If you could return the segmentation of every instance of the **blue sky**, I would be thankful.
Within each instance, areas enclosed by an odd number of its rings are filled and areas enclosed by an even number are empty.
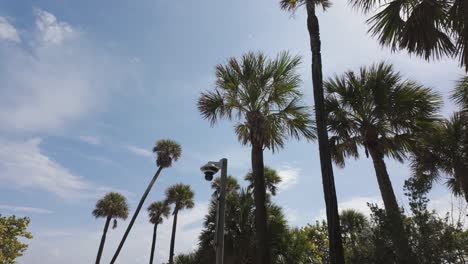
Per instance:
[[[229,159],[229,173],[241,179],[249,168],[249,149],[238,144],[230,122],[222,122],[213,128],[201,118],[196,108],[196,101],[201,91],[214,87],[214,66],[250,50],[261,50],[271,56],[283,50],[303,56],[301,71],[306,103],[312,104],[309,45],[304,12],[289,14],[280,10],[277,1],[219,0],[188,1],[140,0],[73,1],[69,0],[18,1],[0,0],[0,184],[0,214],[30,215],[34,237],[25,256],[19,259],[20,264],[39,263],[90,263],[94,260],[104,221],[94,219],[91,214],[95,201],[107,191],[114,190],[125,193],[132,209],[155,170],[154,158],[150,151],[155,141],[164,138],[176,139],[183,147],[183,156],[172,168],[165,170],[148,198],[148,202],[161,199],[165,188],[179,181],[190,184],[195,192],[196,207],[181,216],[175,252],[187,252],[194,248],[211,191],[198,169],[207,161],[225,157]],[[329,77],[344,71],[384,60],[391,63],[407,77],[418,81],[442,93],[446,97],[456,79],[463,74],[456,62],[449,59],[430,63],[403,53],[392,53],[380,47],[366,34],[365,17],[338,1],[326,14],[320,14],[323,51],[324,76]],[[292,226],[300,226],[324,217],[324,207],[316,143],[292,142],[275,155],[266,152],[265,163],[278,170],[284,180],[275,201],[283,207]],[[364,158],[335,171],[338,197],[342,208],[356,208],[366,212],[366,202],[379,202],[379,194],[371,162]],[[147,215],[143,211],[125,246],[119,263],[146,263],[149,256],[151,227],[147,222]],[[399,200],[404,203],[402,184],[408,173],[406,165],[388,161],[390,174]],[[166,221],[158,238],[157,263],[165,261],[168,253],[170,221]],[[437,187],[432,191],[433,207],[442,210],[449,208],[451,199],[444,187]],[[107,262],[127,222],[121,222],[118,228],[110,231],[103,258]],[[447,101],[443,114],[448,114],[455,108]]]

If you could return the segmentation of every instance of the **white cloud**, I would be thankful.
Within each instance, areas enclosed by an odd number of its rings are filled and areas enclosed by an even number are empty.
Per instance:
[[[100,145],[101,143],[100,139],[96,137],[92,136],[79,136],[79,140],[86,143],[93,145]]]
[[[119,90],[122,83],[130,81],[130,69],[127,63],[119,63],[117,57],[100,50],[96,44],[84,34],[76,34],[76,30],[66,23],[57,20],[51,13],[35,8],[37,28],[33,32],[25,31],[25,35],[31,35],[29,44],[27,48],[20,45],[0,45],[0,77],[2,81],[2,89],[0,89],[0,131],[12,131],[16,133],[61,132],[64,128],[104,109],[109,95]]]
[[[126,146],[124,147],[132,153],[136,155],[142,156],[145,157],[150,157],[152,156],[152,152],[146,149],[138,147],[131,145]]]
[[[34,231],[34,239],[30,241],[30,246],[23,257],[19,259],[21,263],[33,263],[39,258],[43,263],[54,264],[59,264],[64,263],[73,264],[92,263],[96,255],[97,249],[102,233],[103,219],[90,219],[96,227],[94,231],[81,229],[61,230],[42,230]],[[118,258],[118,263],[130,263],[141,264],[148,263],[152,236],[153,227],[147,220],[146,212],[142,210]],[[178,217],[175,250],[176,255],[182,253],[193,251],[198,243],[198,237],[202,228],[202,222],[205,215],[208,211],[208,202],[196,202],[194,209],[181,211]],[[172,226],[172,216],[162,222],[164,223],[158,227],[155,258],[155,263],[167,262],[169,250]],[[128,224],[129,219],[126,221],[119,221],[117,229],[109,229],[102,259],[102,262],[108,262],[111,258]],[[80,248],[80,254],[76,254],[76,248]],[[71,254],[75,257],[70,258]],[[51,233],[53,237],[51,240]]]
[[[338,207],[341,213],[342,210],[353,209],[355,210],[362,213],[367,216],[370,216],[371,212],[371,211],[368,206],[368,203],[378,204],[379,206],[383,205],[380,198],[376,196],[373,196],[369,197],[353,197],[347,201],[341,202],[338,203]],[[326,220],[326,209],[322,208],[319,212],[315,219],[316,221]]]
[[[36,25],[41,38],[45,43],[60,44],[67,39],[75,37],[77,34],[76,30],[71,27],[68,23],[59,21],[57,19],[54,15],[46,11],[37,8],[34,9],[36,16]]]
[[[3,188],[11,186],[13,187],[38,189],[49,192],[56,195],[61,198],[70,199],[96,197],[107,191],[111,190],[110,188],[97,186],[76,175],[43,153],[40,148],[41,139],[36,138],[23,142],[4,140],[0,140],[0,180],[5,184],[1,184]]]
[[[15,206],[7,205],[0,205],[0,209],[7,211],[11,211],[25,213],[38,213],[42,214],[47,213],[45,214],[51,213],[53,212],[47,209],[32,207]]]
[[[11,24],[9,22],[6,18],[0,16],[0,40],[4,40],[16,42],[21,42],[17,31],[15,27]]]
[[[282,180],[278,185],[278,189],[280,193],[281,192],[293,186],[298,183],[298,180],[299,174],[301,170],[300,168],[296,168],[289,166],[284,166],[279,169],[277,169],[277,173],[278,173]]]

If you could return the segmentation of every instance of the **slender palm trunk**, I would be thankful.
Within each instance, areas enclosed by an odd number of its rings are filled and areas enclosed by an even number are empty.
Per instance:
[[[126,230],[122,239],[121,240],[117,250],[116,251],[110,263],[113,264],[116,260],[125,242],[128,235],[131,230],[136,219],[143,205],[145,200],[153,186],[163,168],[164,167],[159,167],[157,171],[150,182],[146,190],[141,198],[139,203],[133,216]]]
[[[271,264],[268,242],[268,226],[267,222],[266,199],[266,191],[264,175],[263,149],[262,145],[253,143],[252,146],[251,158],[252,166],[252,172],[254,180],[254,186],[255,218],[256,240],[256,264]]]
[[[174,211],[174,216],[172,230],[171,240],[170,247],[169,262],[167,263],[172,264],[173,264],[174,254],[175,241],[176,233],[177,220],[178,212],[178,208],[176,207]]]
[[[152,244],[150,258],[150,262],[148,263],[153,264],[154,254],[156,241],[157,229],[158,224],[154,224],[153,236],[152,240]]]
[[[102,236],[99,249],[97,255],[96,260],[96,264],[99,264],[102,254],[106,238],[106,236],[111,219],[111,216],[108,216],[106,219],[106,220]]]
[[[403,222],[399,206],[396,199],[390,178],[388,174],[382,151],[380,151],[377,144],[367,144],[369,152],[372,158],[379,187],[384,204],[387,215],[390,222],[390,230],[397,257],[397,263],[402,264],[410,264],[415,263],[410,249],[407,235],[403,225]]]
[[[322,181],[326,206],[327,219],[328,225],[329,244],[330,264],[344,264],[344,253],[342,241],[337,201],[332,164],[329,146],[329,142],[326,119],[327,120],[325,108],[322,73],[321,50],[321,46],[319,22],[315,12],[315,5],[312,0],[306,0],[307,16],[307,25],[309,33],[312,56],[312,75],[315,107],[317,130],[322,177]]]

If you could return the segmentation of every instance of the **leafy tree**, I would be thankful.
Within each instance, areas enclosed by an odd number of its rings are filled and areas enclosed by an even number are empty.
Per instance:
[[[271,195],[275,196],[277,192],[277,186],[282,180],[281,178],[275,170],[267,166],[264,167],[265,188],[266,190],[270,192]],[[248,191],[252,191],[255,187],[254,184],[254,180],[252,172],[249,172],[243,179],[249,182],[249,184],[247,188]]]
[[[22,243],[20,240],[33,238],[31,233],[26,230],[30,222],[30,218],[26,217],[20,218],[15,217],[17,216],[4,216],[0,215],[0,263],[5,264],[15,264],[18,257],[22,256],[24,252],[28,246],[26,243]]]
[[[331,2],[327,0],[280,0],[280,4],[281,8],[290,12],[294,12],[300,7],[305,6],[307,14],[307,26],[309,34],[311,54],[312,54],[312,78],[318,139],[322,178],[322,182],[327,215],[330,259],[332,264],[339,263],[344,263],[344,254],[342,245],[338,207],[330,149],[329,144],[329,138],[327,128],[327,115],[326,115],[324,94],[322,68],[321,43],[319,21],[316,12],[316,7],[322,7],[324,11],[331,6]]]
[[[158,140],[153,148],[153,152],[157,154],[156,161],[156,165],[159,167],[152,179],[148,185],[146,190],[141,198],[137,207],[127,228],[111,261],[111,264],[115,262],[125,242],[127,237],[130,232],[137,217],[143,205],[145,200],[152,188],[155,182],[164,168],[168,168],[172,166],[173,161],[177,161],[180,157],[182,151],[180,145],[176,142],[170,139]]]
[[[154,225],[152,241],[152,244],[150,258],[150,264],[153,264],[155,247],[156,242],[157,228],[159,224],[162,224],[163,220],[163,218],[167,218],[169,216],[170,212],[170,208],[166,201],[162,202],[155,202],[151,203],[149,207],[147,209],[149,214],[150,222],[150,223]]]
[[[173,217],[173,223],[171,239],[169,259],[169,264],[174,264],[174,251],[176,231],[177,221],[178,214],[180,210],[186,209],[190,209],[194,207],[194,202],[193,200],[194,194],[189,185],[185,185],[181,183],[173,185],[166,190],[166,199],[168,204],[174,204]]]
[[[128,216],[128,205],[126,199],[122,194],[115,192],[111,192],[106,194],[103,198],[97,201],[95,208],[92,213],[96,218],[106,218],[106,220],[99,248],[96,259],[96,264],[99,264],[102,254],[110,221],[113,219],[113,224],[112,228],[115,229],[117,226],[117,219],[119,218],[125,220]]]
[[[190,253],[186,254],[181,254],[176,256],[174,262],[176,264],[197,264],[199,263],[196,258],[196,254],[194,253]]]
[[[365,215],[357,211],[350,209],[341,212],[340,216],[341,226],[343,234],[343,239],[345,251],[345,262],[351,264],[361,264],[372,263],[372,246],[370,238],[372,230],[369,221]]]
[[[340,77],[338,76],[325,82],[326,94],[326,108],[329,114],[329,128],[333,135],[330,139],[330,144],[333,149],[333,158],[338,165],[344,166],[346,157],[359,158],[359,147],[363,147],[366,155],[371,157],[373,162],[378,184],[388,216],[393,219],[391,223],[392,237],[399,263],[411,263],[411,253],[405,231],[401,214],[388,173],[384,159],[386,156],[400,161],[404,160],[414,144],[414,134],[431,127],[436,118],[436,114],[441,104],[439,96],[429,89],[409,80],[404,80],[400,74],[394,71],[392,65],[381,63],[367,68],[363,66],[358,73],[350,71]]]
[[[267,148],[273,151],[283,147],[287,138],[291,137],[298,138],[302,135],[308,139],[314,139],[314,133],[308,109],[300,103],[302,96],[299,87],[301,80],[297,70],[300,63],[300,58],[291,56],[286,52],[280,53],[276,59],[267,59],[264,54],[249,52],[240,59],[231,58],[226,65],[217,65],[216,70],[216,88],[212,91],[202,93],[198,103],[198,107],[203,117],[209,120],[213,124],[223,118],[236,121],[235,131],[241,144],[250,144],[252,150],[251,155],[252,167],[255,189],[254,196],[255,204],[257,252],[256,263],[261,264],[270,264],[268,243],[266,197],[263,155],[263,150]]]
[[[368,0],[349,0],[353,6],[367,14],[377,12],[366,21],[370,26],[369,31],[372,36],[376,37],[381,45],[390,47],[393,51],[398,50],[406,50],[411,54],[415,54],[428,60],[433,58],[438,59],[444,56],[454,57],[458,57],[461,65],[468,69],[468,11],[465,0],[457,0],[449,1],[445,0],[437,1],[432,1],[418,0],[414,1],[406,0],[386,0],[382,1]]]
[[[236,192],[240,189],[240,185],[238,184],[237,179],[231,176],[228,176],[226,180],[226,193]],[[214,194],[216,194],[220,193],[220,185],[221,181],[220,177],[216,177],[212,182],[211,187],[215,190]]]

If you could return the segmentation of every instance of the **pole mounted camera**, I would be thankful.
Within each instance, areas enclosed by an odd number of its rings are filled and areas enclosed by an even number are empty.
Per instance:
[[[219,162],[213,162],[211,161],[201,167],[200,169],[205,175],[205,180],[210,181],[213,179],[214,174],[215,174],[220,170],[220,166]]]

